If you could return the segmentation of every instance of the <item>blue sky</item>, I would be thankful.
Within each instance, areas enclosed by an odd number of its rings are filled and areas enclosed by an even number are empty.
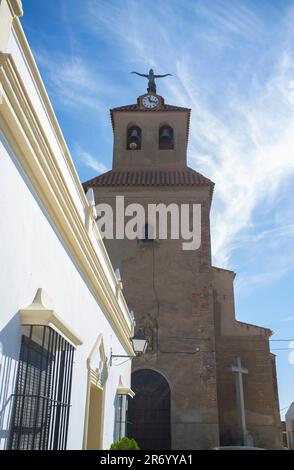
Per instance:
[[[158,0],[154,2],[142,0],[55,0],[51,2],[40,0],[23,0],[24,14],[22,22],[80,177],[84,181],[112,167],[112,133],[109,115],[110,108],[135,102],[137,96],[145,92],[146,81],[129,73],[133,70],[146,73],[151,66],[158,73],[170,73],[174,75],[158,82],[158,93],[164,96],[167,103],[190,107],[192,112],[189,146],[189,165],[209,177],[216,183],[211,221],[214,264],[237,271],[235,286],[237,319],[271,328],[276,333],[272,336],[271,349],[277,356],[280,408],[287,407],[294,399],[294,349],[294,345],[294,301],[294,1],[280,0]]]

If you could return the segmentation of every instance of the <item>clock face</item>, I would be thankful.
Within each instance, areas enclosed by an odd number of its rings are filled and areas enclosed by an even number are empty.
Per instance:
[[[159,98],[157,96],[153,95],[147,95],[142,99],[142,103],[144,107],[148,109],[152,109],[158,106],[159,102]]]

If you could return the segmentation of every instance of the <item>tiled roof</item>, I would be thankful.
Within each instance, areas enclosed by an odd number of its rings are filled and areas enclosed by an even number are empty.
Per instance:
[[[84,188],[87,189],[90,187],[113,186],[118,187],[133,186],[131,187],[148,186],[209,186],[213,189],[214,183],[210,180],[194,170],[188,167],[181,169],[148,169],[148,168],[132,170],[116,169],[107,172],[83,183]]]
[[[118,107],[111,109],[111,112],[118,111],[135,111],[150,112],[171,111],[184,111],[188,112],[192,111],[188,108],[176,106],[172,105],[164,104],[157,109],[149,109],[140,107],[137,103],[135,104],[126,105],[119,107]]]
[[[131,111],[139,112],[148,113],[172,111],[181,112],[187,112],[188,114],[188,129],[189,131],[190,119],[191,109],[183,107],[176,106],[165,104],[161,105],[158,109],[148,109],[141,107],[140,107],[137,102],[136,104],[125,105],[123,106],[114,108],[110,110],[111,119],[113,130],[114,128],[114,120],[113,113],[116,112],[126,112],[128,111],[133,112]],[[188,138],[188,134],[187,132],[187,136]]]

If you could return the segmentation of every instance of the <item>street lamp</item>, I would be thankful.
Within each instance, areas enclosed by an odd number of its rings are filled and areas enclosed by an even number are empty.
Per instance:
[[[134,352],[136,356],[140,356],[144,354],[146,351],[148,345],[148,341],[145,336],[143,331],[140,327],[137,331],[132,338],[130,338]],[[110,367],[112,364],[112,358],[129,358],[131,359],[135,356],[123,355],[113,355],[111,350],[110,363]]]
[[[143,331],[140,327],[140,329],[138,329],[134,336],[131,339],[132,344],[134,351],[137,356],[139,356],[145,353],[148,345],[148,341],[145,336]]]

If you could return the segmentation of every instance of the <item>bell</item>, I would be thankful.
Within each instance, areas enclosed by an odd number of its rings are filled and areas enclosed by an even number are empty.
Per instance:
[[[162,129],[160,134],[160,138],[162,139],[166,139],[167,140],[171,139],[171,134],[170,130],[166,127]]]
[[[137,149],[140,145],[140,129],[139,129],[135,127],[134,128],[130,128],[128,131],[128,148],[132,150],[133,150]]]
[[[129,135],[129,139],[132,140],[138,140],[139,138],[139,134],[138,130],[134,128],[135,129],[132,129]]]

